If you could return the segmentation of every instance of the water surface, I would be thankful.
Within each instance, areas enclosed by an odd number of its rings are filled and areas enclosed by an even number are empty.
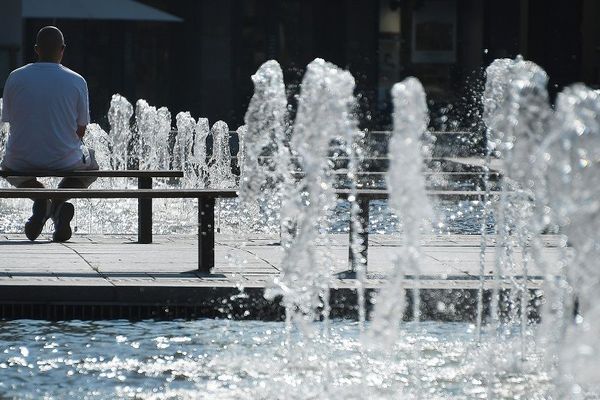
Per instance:
[[[24,320],[0,322],[0,398],[91,399],[136,398],[145,399],[264,399],[363,398],[378,399],[416,398],[418,391],[421,399],[446,399],[500,398],[549,399],[550,384],[539,355],[531,348],[527,361],[521,362],[510,356],[513,349],[516,354],[519,341],[508,334],[498,343],[490,336],[485,336],[480,346],[474,339],[473,328],[470,324],[428,322],[417,325],[410,323],[404,324],[396,343],[382,351],[371,346],[360,352],[358,323],[346,321],[333,321],[328,339],[324,339],[322,322],[307,327],[313,334],[295,331],[290,334],[290,346],[283,322],[236,321],[207,319],[192,321],[140,321],[53,322]]]

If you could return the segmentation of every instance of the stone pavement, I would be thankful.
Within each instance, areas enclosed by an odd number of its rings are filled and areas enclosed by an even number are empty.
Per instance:
[[[0,314],[14,316],[14,304],[112,305],[116,306],[145,305],[162,306],[166,304],[213,307],[216,300],[237,295],[243,287],[245,293],[254,292],[261,300],[265,287],[271,287],[274,278],[278,276],[283,253],[276,237],[253,235],[245,238],[231,234],[217,234],[215,254],[216,266],[210,275],[197,273],[197,241],[194,235],[155,235],[153,244],[137,244],[135,236],[105,235],[76,235],[66,244],[51,243],[47,235],[32,243],[20,235],[0,234]],[[405,281],[405,289],[419,287],[424,290],[477,290],[480,286],[480,237],[467,235],[424,236],[422,243],[424,255],[421,261],[420,280],[410,275]],[[367,289],[376,289],[382,286],[393,267],[395,257],[403,246],[399,235],[373,235],[370,239]],[[327,253],[333,261],[335,273],[348,269],[348,236],[343,234],[330,235],[331,247]],[[560,236],[544,236],[544,257],[550,265],[556,265],[564,250],[560,248]],[[493,286],[494,239],[490,236],[485,255],[485,289]],[[517,266],[514,271],[508,271],[503,287],[511,288],[512,282],[520,282],[521,251],[515,248],[514,261]],[[529,265],[528,289],[540,288],[544,274],[536,265]],[[335,278],[331,284],[332,289],[354,294],[356,280]]]

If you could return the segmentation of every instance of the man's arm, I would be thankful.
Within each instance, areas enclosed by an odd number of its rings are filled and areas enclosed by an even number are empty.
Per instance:
[[[81,140],[85,134],[86,126],[90,123],[89,108],[89,103],[87,83],[83,80],[78,101],[78,107],[77,114],[78,112],[77,123],[77,129],[76,134]]]
[[[7,80],[6,80],[3,92],[2,105],[1,110],[2,108],[2,121],[0,121],[1,122],[10,122],[11,116],[11,111],[9,98],[10,96],[10,87],[9,89],[10,81],[10,74]]]

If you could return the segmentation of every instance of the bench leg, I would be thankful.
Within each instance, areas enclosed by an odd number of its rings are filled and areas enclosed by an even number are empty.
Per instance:
[[[369,199],[362,198],[359,196],[356,201],[360,210],[358,216],[362,232],[354,232],[352,221],[350,224],[349,234],[350,240],[349,257],[349,261],[352,271],[356,272],[357,267],[362,260],[356,260],[353,253],[352,248],[353,237],[358,234],[362,242],[361,257],[364,261],[365,273],[368,261],[368,250],[369,240],[368,236],[369,218]]]
[[[198,271],[204,273],[209,273],[214,266],[214,251],[215,247],[214,232],[214,216],[215,198],[198,198]]]
[[[147,244],[152,243],[152,199],[138,199],[138,243]],[[152,189],[152,178],[143,177],[145,178],[138,178],[138,189]]]

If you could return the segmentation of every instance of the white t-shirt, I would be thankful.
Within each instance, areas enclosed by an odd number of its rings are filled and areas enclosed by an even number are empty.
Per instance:
[[[3,164],[6,168],[17,171],[50,170],[60,170],[71,169],[81,164],[82,157],[81,142],[76,133],[78,126],[86,126],[90,121],[87,83],[82,76],[57,63],[36,62],[12,71],[6,82],[3,97],[2,121],[10,123],[9,134]]]

